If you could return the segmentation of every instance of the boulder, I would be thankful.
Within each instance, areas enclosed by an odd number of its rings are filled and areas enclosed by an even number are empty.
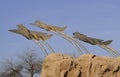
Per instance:
[[[49,54],[45,59],[42,65],[42,69],[41,76],[39,77],[120,77],[120,58],[116,58],[103,56],[98,56],[91,54],[84,54],[79,56],[81,57],[76,58],[70,57],[72,56],[56,53],[54,54]]]

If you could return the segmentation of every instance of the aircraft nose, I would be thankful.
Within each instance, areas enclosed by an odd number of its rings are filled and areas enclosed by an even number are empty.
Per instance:
[[[75,35],[75,33],[72,34]]]

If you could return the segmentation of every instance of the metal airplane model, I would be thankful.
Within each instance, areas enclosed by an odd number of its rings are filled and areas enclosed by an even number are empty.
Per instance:
[[[31,24],[39,27],[48,31],[53,31],[57,32],[57,31],[61,32],[65,30],[67,27],[68,26],[60,27],[54,26],[46,24],[40,21],[34,21],[36,22]]]
[[[40,41],[39,40],[43,41],[44,44],[53,52],[55,51],[50,47],[50,45],[44,41],[47,40],[53,35],[51,34],[49,34],[41,32],[33,31],[28,29],[24,26],[21,24],[16,25],[19,27],[16,29],[12,29],[7,31],[13,32],[19,34],[23,36],[29,40],[33,40],[39,45],[42,50],[43,51],[48,55],[47,51],[46,50],[42,44],[38,42]]]
[[[83,41],[92,45],[98,45],[96,44],[101,45],[107,45],[111,44],[112,40],[105,41],[101,39],[98,39],[90,37],[87,36],[78,32],[73,33],[73,35],[75,36],[73,37],[78,39],[82,41]]]
[[[66,27],[59,27],[46,24],[40,21],[35,21],[35,22],[31,24],[38,27],[39,27],[48,31],[50,31],[56,34],[69,41],[80,53],[81,54],[83,54],[85,51],[85,53],[89,53],[87,49],[76,39],[75,39],[68,35],[64,33],[64,30],[68,27],[64,26]],[[81,51],[81,49],[82,49],[82,50]]]
[[[120,56],[120,53],[111,47],[109,46],[108,45],[112,43],[112,40],[109,40],[105,41],[101,39],[98,39],[90,37],[87,36],[78,32],[75,32],[73,33],[74,37],[75,38],[90,44],[92,45],[96,45],[106,50],[111,53],[113,57],[115,57]]]

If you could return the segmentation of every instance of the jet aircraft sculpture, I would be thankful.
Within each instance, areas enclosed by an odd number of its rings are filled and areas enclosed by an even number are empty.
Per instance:
[[[47,51],[46,50],[42,44],[38,42],[40,41],[39,40],[43,41],[44,45],[45,45],[53,52],[55,51],[51,48],[53,47],[49,47],[51,46],[46,42],[44,41],[47,40],[50,38],[51,38],[52,34],[49,34],[41,32],[34,31],[27,29],[24,25],[20,24],[16,25],[19,27],[16,29],[11,29],[7,31],[13,32],[19,34],[23,36],[29,40],[33,40],[39,45],[42,50],[43,51],[48,55]]]
[[[83,41],[92,45],[96,45],[108,51],[109,53],[110,51],[110,55],[111,53],[113,57],[117,57],[120,56],[120,53],[111,47],[107,45],[110,45],[112,42],[112,40],[103,41],[105,40],[95,38],[89,37],[85,35],[78,32],[74,32],[74,34],[73,32],[74,38],[79,39],[81,41]]]
[[[75,39],[68,35],[64,33],[64,31],[67,27],[66,26],[62,27],[59,27],[46,24],[40,21],[35,21],[35,22],[31,24],[38,27],[39,27],[48,31],[50,31],[60,36],[70,42],[80,53],[81,54],[85,53],[89,53],[87,49],[76,39]],[[81,51],[81,49],[82,49],[82,50]]]
[[[111,44],[112,40],[105,41],[101,39],[98,39],[90,37],[87,36],[78,32],[74,32],[76,33],[73,33],[74,37],[80,40],[90,44],[93,45],[98,45],[96,44],[101,45],[107,45]]]

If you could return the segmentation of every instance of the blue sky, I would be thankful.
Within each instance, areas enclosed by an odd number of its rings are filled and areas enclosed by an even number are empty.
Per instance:
[[[120,51],[120,25],[120,1],[118,0],[0,0],[0,10],[1,8],[0,15],[0,22],[1,20],[0,27],[0,53],[0,61],[5,59],[8,58],[15,58],[17,54],[21,53],[28,49],[35,50],[39,53],[41,52],[40,48],[33,42],[35,41],[29,41],[23,37],[19,35],[12,33],[8,32],[9,29],[13,29],[17,27],[15,26],[20,23],[23,24],[28,28],[32,30],[47,32],[41,29],[30,25],[30,23],[34,22],[36,20],[40,20],[51,25],[62,26],[66,25],[68,27],[65,32],[67,34],[72,35],[73,32],[78,31],[89,36],[99,38],[106,40],[112,39],[114,41],[113,42],[110,46],[114,48],[119,51]],[[75,53],[77,52],[69,42],[58,36],[55,35],[50,39],[46,41],[53,47],[55,51],[65,53]],[[102,49],[96,46],[94,46],[81,42],[84,46],[88,48],[89,51],[94,54],[99,55],[108,55],[108,53]]]

